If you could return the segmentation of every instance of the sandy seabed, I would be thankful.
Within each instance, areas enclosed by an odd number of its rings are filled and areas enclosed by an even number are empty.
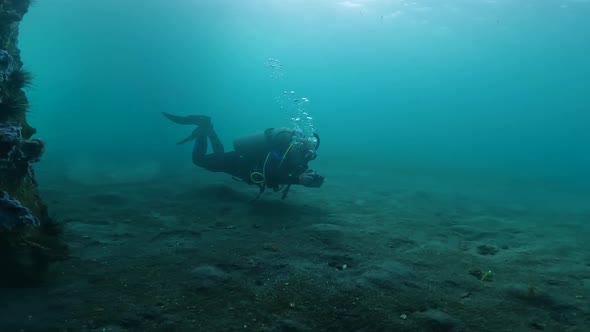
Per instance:
[[[487,176],[464,178],[459,174],[431,173],[385,169],[346,169],[326,164],[327,181],[322,189],[293,188],[284,202],[277,193],[267,192],[258,202],[250,202],[258,189],[235,182],[222,174],[211,174],[195,168],[177,170],[163,169],[157,177],[135,183],[83,184],[70,180],[55,170],[40,171],[42,193],[53,215],[65,224],[65,237],[71,248],[71,258],[53,266],[47,284],[35,289],[0,289],[0,331],[326,331],[590,331],[590,203],[590,195],[532,181],[500,180]]]

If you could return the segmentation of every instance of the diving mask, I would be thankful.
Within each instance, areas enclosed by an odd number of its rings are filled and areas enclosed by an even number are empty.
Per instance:
[[[304,159],[309,161],[316,159],[317,155],[317,149],[319,146],[319,137],[315,132],[313,137],[306,137],[300,134],[295,136],[293,143],[297,150],[299,150]]]

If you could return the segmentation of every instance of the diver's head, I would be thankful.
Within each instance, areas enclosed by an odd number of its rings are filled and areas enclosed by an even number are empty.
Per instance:
[[[306,163],[312,160],[316,159],[320,141],[318,135],[314,133],[313,136],[306,136],[302,133],[296,131],[293,137],[291,152],[294,159],[299,159],[301,162]]]

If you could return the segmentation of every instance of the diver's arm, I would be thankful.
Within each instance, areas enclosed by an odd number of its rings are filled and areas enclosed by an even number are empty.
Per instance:
[[[289,172],[285,170],[275,170],[267,174],[269,183],[277,184],[282,185],[302,185],[306,187],[320,187],[324,181],[324,177],[320,175],[316,172],[311,169],[307,169],[307,165],[302,165],[293,170],[293,169]]]
[[[292,174],[282,173],[284,174],[274,174],[268,178],[268,179],[270,183],[275,183],[281,185],[294,185],[301,184],[300,179],[301,176],[296,175]]]
[[[283,173],[284,175],[275,174],[275,176],[269,179],[269,182],[278,184],[283,185],[302,185],[306,187],[319,187],[323,184],[325,177],[320,175],[316,172],[310,169],[308,169],[303,172],[299,173],[299,175]]]

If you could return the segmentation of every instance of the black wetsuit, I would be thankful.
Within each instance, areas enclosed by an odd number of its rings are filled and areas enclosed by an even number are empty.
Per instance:
[[[275,149],[252,155],[241,154],[235,151],[225,152],[223,145],[212,127],[199,127],[194,131],[195,142],[192,155],[194,164],[212,172],[223,172],[231,175],[249,184],[257,184],[261,187],[263,181],[265,187],[269,187],[277,189],[282,185],[286,185],[299,184],[299,175],[305,172],[308,168],[308,164],[300,159],[296,158],[292,158],[288,155],[283,161],[283,155],[288,146],[280,146]],[[213,153],[207,154],[208,140],[211,142]],[[264,182],[262,179],[262,174],[264,174]]]

